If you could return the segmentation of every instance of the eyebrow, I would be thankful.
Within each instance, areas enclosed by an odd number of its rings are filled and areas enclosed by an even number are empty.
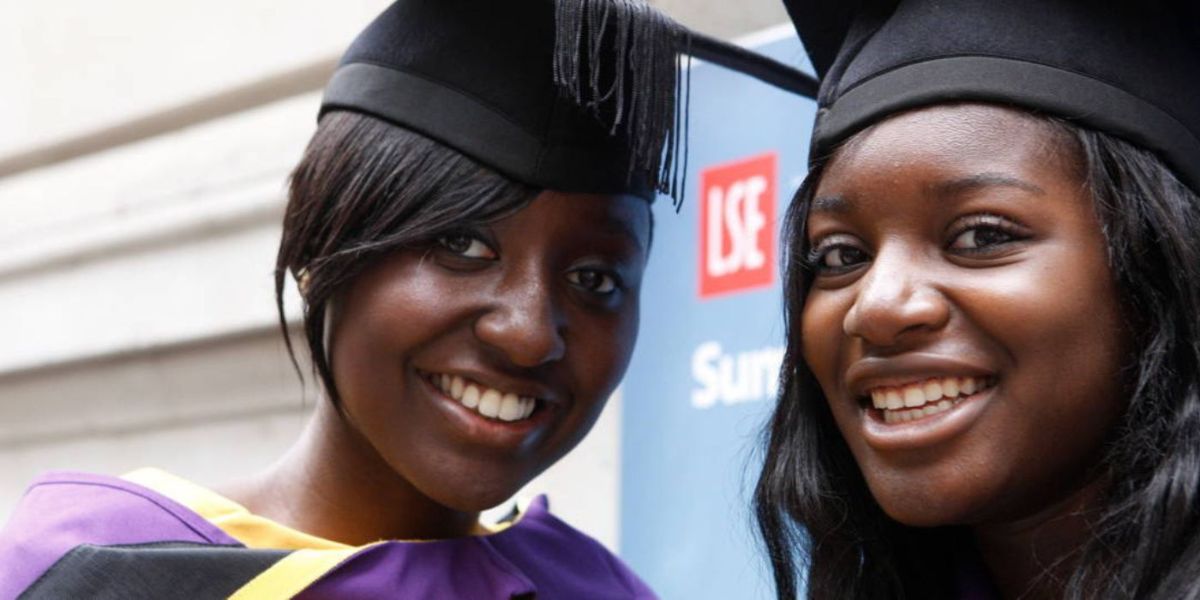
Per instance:
[[[938,183],[932,186],[934,193],[939,196],[952,196],[979,189],[994,187],[1008,187],[1022,190],[1039,195],[1044,195],[1045,191],[1040,187],[1034,184],[1005,174],[988,172]],[[851,212],[852,207],[851,203],[841,196],[818,196],[813,199],[810,208],[810,213],[822,213],[843,214]]]
[[[810,208],[810,213],[828,213],[843,214],[850,211],[850,204],[842,196],[818,196],[813,199]]]
[[[1039,195],[1046,194],[1042,188],[1032,183],[1001,173],[986,172],[935,184],[932,189],[938,196],[951,196],[983,188],[1000,187],[1015,188]]]

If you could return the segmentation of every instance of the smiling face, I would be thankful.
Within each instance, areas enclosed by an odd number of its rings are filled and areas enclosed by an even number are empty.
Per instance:
[[[625,370],[637,335],[639,290],[650,236],[650,216],[646,201],[637,198],[544,192],[517,213],[486,226],[444,236],[425,248],[399,251],[368,268],[335,303],[331,363],[344,414],[326,411],[382,465],[436,504],[462,511],[477,511],[500,503],[576,445],[594,423]]]
[[[1068,144],[1047,124],[1012,110],[980,105],[937,106],[895,116],[862,133],[842,148],[828,164],[815,192],[807,225],[808,260],[816,273],[801,316],[804,358],[819,382],[837,424],[879,505],[895,520],[915,526],[994,523],[1029,517],[1069,497],[1083,487],[1125,403],[1120,371],[1126,348],[1116,286],[1107,263],[1105,240]]]

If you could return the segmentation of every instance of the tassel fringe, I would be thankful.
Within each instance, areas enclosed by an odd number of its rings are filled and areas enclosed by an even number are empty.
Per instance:
[[[691,35],[688,30],[641,0],[556,0],[556,44],[553,66],[555,83],[580,106],[591,112],[614,134],[621,133],[628,138],[631,152],[629,178],[641,173],[647,174],[654,189],[673,198],[676,211],[682,204],[687,163],[687,111],[690,92],[690,68],[681,78],[678,57],[690,55]]]

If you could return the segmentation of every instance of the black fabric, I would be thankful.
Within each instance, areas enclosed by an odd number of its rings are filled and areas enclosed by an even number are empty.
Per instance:
[[[868,0],[840,3],[827,0],[784,0],[822,80],[812,157],[825,155],[848,136],[895,111],[947,101],[978,100],[1016,105],[1051,114],[1122,137],[1159,154],[1189,186],[1200,191],[1200,10],[1194,0],[1119,0],[1107,2],[1072,0]]]
[[[573,192],[630,193],[653,199],[654,178],[648,173],[631,174],[630,140],[612,135],[604,123],[560,93],[554,82],[555,0],[496,2],[485,0],[402,0],[395,2],[364,30],[346,52],[324,98],[322,112],[334,109],[357,110],[381,117],[436,139],[509,176],[535,186]]]
[[[243,547],[165,542],[135,545],[103,546],[82,545],[74,549],[60,559],[36,582],[20,596],[18,600],[59,600],[81,598],[93,600],[154,600],[186,599],[197,600],[226,598],[288,554],[284,551],[266,550],[250,550]]]
[[[818,80],[812,76],[749,50],[729,44],[720,40],[701,34],[694,34],[687,51],[690,55],[742,73],[786,91],[810,98],[816,98],[819,86]]]
[[[513,3],[484,0],[396,0],[352,42],[326,90],[321,111],[352,110],[376,116],[431,137],[510,177],[536,187],[570,192],[635,194],[653,200],[656,191],[680,196],[679,164],[683,162],[682,99],[686,97],[676,65],[679,55],[695,47],[705,58],[798,93],[814,93],[815,80],[790,67],[723,42],[696,35],[638,0],[522,0]]]
[[[372,106],[372,115],[413,129],[455,149],[515,179],[548,189],[598,193],[629,193],[652,199],[654,193],[646,179],[629,179],[624,148],[592,119],[573,137],[561,136],[556,140],[524,127],[501,110],[460,89],[443,85],[416,74],[366,63],[353,63],[338,70],[327,87],[324,102],[327,108]],[[547,120],[554,119],[554,113],[546,113]],[[570,117],[558,116],[557,121],[566,121]]]

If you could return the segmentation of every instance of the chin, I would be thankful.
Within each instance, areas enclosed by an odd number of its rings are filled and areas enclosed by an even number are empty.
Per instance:
[[[887,503],[879,502],[881,507],[886,515],[896,522],[906,526],[928,528],[961,524],[961,520],[948,516],[946,512],[941,510],[937,507],[926,506],[922,507],[907,506],[906,503]]]
[[[977,522],[977,516],[981,513],[978,509],[982,501],[969,493],[955,494],[953,490],[938,489],[927,486],[901,486],[897,488],[871,485],[872,495],[885,514],[898,523],[912,527],[935,527],[961,525]]]
[[[449,498],[445,505],[458,511],[475,513],[484,511],[500,505],[511,498],[520,488],[518,487],[501,491],[488,490],[476,492]]]
[[[479,512],[496,507],[514,496],[531,478],[486,477],[473,474],[468,476],[452,477],[443,476],[426,486],[418,486],[426,496],[439,504],[460,512]]]

